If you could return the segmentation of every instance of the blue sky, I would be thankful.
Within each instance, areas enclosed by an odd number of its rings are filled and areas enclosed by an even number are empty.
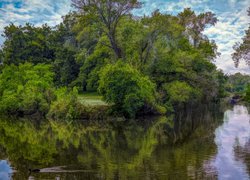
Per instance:
[[[136,15],[148,15],[156,9],[160,9],[161,12],[172,14],[174,15],[180,12],[186,7],[191,7],[197,13],[208,11],[215,13],[219,20],[216,26],[207,28],[204,33],[211,39],[215,40],[219,48],[221,56],[217,58],[215,64],[226,73],[230,73],[241,72],[250,74],[250,68],[248,67],[242,62],[237,70],[234,66],[231,58],[231,54],[233,51],[232,47],[236,42],[240,42],[245,33],[244,31],[248,28],[250,21],[249,17],[247,15],[247,9],[250,5],[250,0],[140,0],[144,2],[143,8],[135,11]],[[70,0],[0,0],[0,34],[3,30],[3,27],[12,22],[18,25],[21,25],[29,22],[39,26],[44,23],[46,23],[53,26],[61,22],[61,16],[67,14],[71,9],[71,4]],[[3,38],[0,39],[0,45],[3,41]]]

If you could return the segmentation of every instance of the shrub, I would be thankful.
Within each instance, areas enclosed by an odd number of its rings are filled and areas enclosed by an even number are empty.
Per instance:
[[[18,66],[13,65],[5,66],[0,76],[0,113],[9,114],[32,114],[38,112],[45,114],[49,111],[49,105],[53,98],[53,79],[54,75],[51,70],[51,66],[42,64],[35,65],[35,66],[29,63],[25,63]]]
[[[165,84],[163,88],[167,93],[169,97],[170,102],[175,103],[183,103],[188,102],[196,93],[198,96],[198,91],[195,90],[195,89],[185,82],[178,81],[174,81],[168,84]]]
[[[117,113],[121,113],[128,117],[133,117],[140,111],[145,107],[149,107],[153,109],[156,105],[155,94],[155,84],[152,83],[149,78],[143,75],[138,71],[127,64],[120,62],[115,63],[117,64],[112,65],[108,65],[103,68],[100,73],[99,92],[103,95],[104,99],[107,103],[113,104],[113,110]]]
[[[73,91],[69,91],[66,87],[64,87],[56,90],[55,93],[56,98],[51,104],[49,112],[47,116],[48,118],[55,119],[64,120],[62,119],[70,120],[74,119],[79,118],[79,117],[81,113],[81,106],[77,99],[78,93],[76,88],[73,89]]]
[[[56,99],[51,104],[49,113],[47,114],[47,118],[55,120],[64,120],[69,121],[79,119],[98,120],[102,120],[106,118],[107,112],[107,106],[90,106],[84,105],[79,101],[78,96],[78,92],[76,88],[73,88],[73,90],[69,90],[65,87],[59,89],[55,91],[56,97]]]

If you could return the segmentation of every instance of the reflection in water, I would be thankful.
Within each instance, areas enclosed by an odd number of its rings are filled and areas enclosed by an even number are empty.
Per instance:
[[[233,110],[229,110],[225,112],[224,119],[224,124],[216,129],[215,136],[216,134],[215,141],[218,151],[212,164],[216,168],[218,175],[218,179],[248,179],[250,178],[248,170],[246,165],[250,165],[250,161],[244,163],[244,159],[237,158],[235,151],[238,149],[238,155],[241,149],[245,149],[246,155],[249,159],[250,151],[249,147],[250,137],[250,115],[249,115],[246,107],[242,106],[234,106]]]
[[[12,170],[10,166],[6,160],[0,160],[0,179],[3,180],[7,180],[11,178],[11,175],[13,171]]]
[[[238,140],[234,139],[236,131],[232,130],[228,131],[222,131],[219,129],[227,129],[226,125],[231,123],[232,119],[241,118],[243,113],[227,113],[239,111],[226,111],[225,116],[226,121],[214,134],[215,130],[219,125],[222,118],[209,111],[201,112],[197,114],[183,114],[173,122],[165,117],[158,117],[156,120],[148,119],[135,122],[123,121],[94,125],[85,125],[80,123],[70,124],[63,122],[47,121],[39,124],[28,121],[12,121],[0,120],[0,159],[8,159],[12,167],[18,171],[13,174],[13,179],[95,179],[201,179],[221,177],[224,169],[217,168],[218,173],[212,167],[209,171],[211,157],[216,157],[214,163],[216,165],[218,156],[222,153],[219,147],[217,153],[217,147],[232,146],[230,157],[237,156],[237,161],[242,163],[237,165],[246,175],[246,164],[249,164],[249,153],[247,150],[249,146],[249,136],[240,133]],[[231,135],[229,131],[233,131],[233,141],[238,143],[229,144],[231,143],[224,142],[226,134]],[[29,168],[34,169],[40,169],[39,173],[28,173]],[[242,133],[249,129],[249,126],[245,129],[241,129]],[[219,139],[215,143],[214,138]],[[5,160],[4,163],[9,166]]]

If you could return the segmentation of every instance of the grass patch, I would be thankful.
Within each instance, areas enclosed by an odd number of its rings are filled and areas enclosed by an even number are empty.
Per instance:
[[[102,96],[97,93],[82,93],[84,94],[80,94],[78,97],[78,98],[81,104],[82,103],[83,105],[96,106],[105,106],[109,105],[102,100]]]

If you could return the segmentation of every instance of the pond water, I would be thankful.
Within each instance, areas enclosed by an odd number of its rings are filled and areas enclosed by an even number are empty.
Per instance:
[[[238,105],[230,108],[223,113],[216,113],[213,111],[195,111],[200,113],[179,113],[177,117],[173,119],[164,117],[146,118],[144,120],[130,121],[115,120],[108,123],[101,122],[95,123],[73,123],[49,121],[19,120],[7,120],[3,118],[0,121],[0,180],[16,179],[20,180],[25,179],[142,179],[225,179],[248,180],[250,177],[250,116],[246,107]]]

